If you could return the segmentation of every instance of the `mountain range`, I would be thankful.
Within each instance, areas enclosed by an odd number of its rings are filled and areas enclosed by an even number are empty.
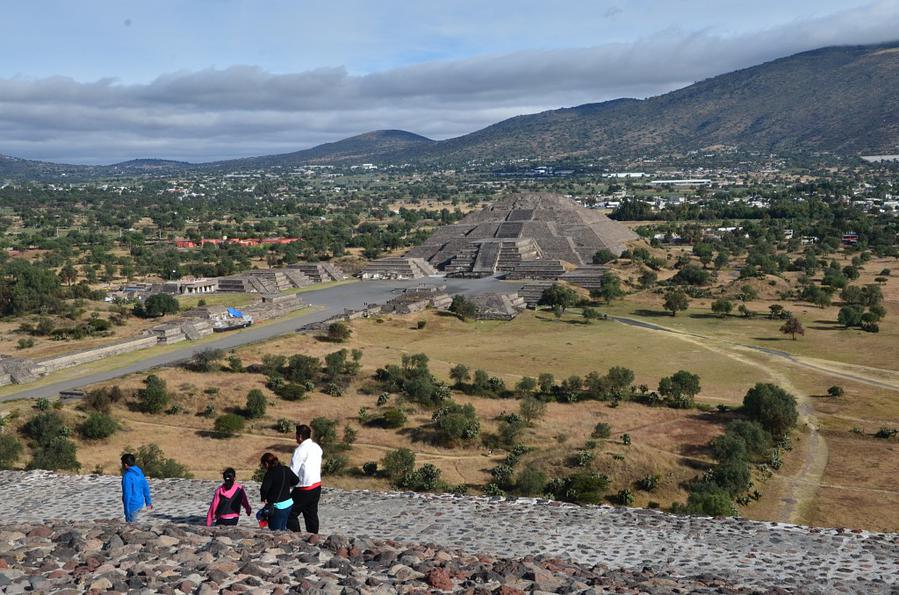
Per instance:
[[[707,79],[678,90],[646,99],[620,99],[513,117],[469,134],[439,142],[401,129],[376,131],[290,153],[197,164],[154,159],[139,159],[108,166],[72,166],[0,156],[0,177],[96,176],[192,169],[232,170],[309,164],[414,163],[436,166],[524,159],[556,160],[589,159],[605,155],[646,155],[706,149],[721,146],[768,152],[829,152],[841,155],[899,153],[899,42],[869,46],[838,46],[809,51]]]

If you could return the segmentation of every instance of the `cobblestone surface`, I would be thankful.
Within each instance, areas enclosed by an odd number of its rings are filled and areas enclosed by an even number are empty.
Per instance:
[[[350,535],[361,538],[433,543],[445,547],[517,558],[532,555],[560,556],[585,565],[602,564],[614,569],[643,570],[691,577],[711,573],[737,585],[805,592],[899,593],[899,534],[880,534],[857,530],[823,529],[732,519],[724,520],[676,516],[648,510],[607,507],[582,507],[538,500],[465,497],[325,489],[321,503],[322,533]],[[87,520],[121,518],[119,478],[108,476],[60,476],[45,472],[0,472],[0,522],[40,521],[50,519]],[[151,480],[156,510],[145,515],[145,522],[202,523],[216,482],[203,480]],[[252,501],[256,500],[257,485],[246,484]],[[242,518],[241,525],[252,526],[251,519]]]

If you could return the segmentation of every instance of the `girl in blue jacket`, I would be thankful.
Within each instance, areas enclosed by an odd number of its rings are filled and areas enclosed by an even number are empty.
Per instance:
[[[141,469],[136,466],[135,456],[130,453],[122,454],[121,460],[123,469],[122,478],[122,497],[126,522],[134,522],[136,514],[146,505],[151,511],[153,508],[150,493],[149,485]]]

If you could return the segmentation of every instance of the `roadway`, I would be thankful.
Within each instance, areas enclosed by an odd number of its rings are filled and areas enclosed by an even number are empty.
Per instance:
[[[421,285],[445,285],[448,293],[453,294],[463,293],[473,295],[495,291],[510,291],[517,289],[518,285],[506,284],[493,277],[478,279],[450,279],[435,277],[425,279],[402,281],[363,281],[304,292],[298,295],[304,303],[317,308],[307,314],[281,320],[277,319],[239,331],[222,334],[220,338],[197,345],[187,341],[181,348],[112,369],[88,374],[41,386],[29,388],[29,384],[21,385],[20,390],[0,397],[0,401],[53,397],[64,391],[77,389],[134,373],[147,371],[157,367],[177,364],[189,360],[198,352],[211,349],[229,350],[295,332],[307,325],[324,321],[348,309],[357,310],[368,304],[382,304],[405,288]]]

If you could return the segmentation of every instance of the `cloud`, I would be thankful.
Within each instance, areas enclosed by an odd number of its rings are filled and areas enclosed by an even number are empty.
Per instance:
[[[883,3],[744,35],[726,37],[706,31],[667,30],[631,43],[609,43],[581,48],[530,50],[458,60],[429,62],[362,75],[352,74],[342,67],[322,68],[295,73],[274,73],[249,65],[169,73],[143,84],[125,84],[111,78],[83,82],[61,76],[36,79],[17,77],[0,80],[0,152],[19,156],[75,162],[107,162],[143,156],[204,160],[295,150],[375,129],[402,128],[439,139],[460,135],[514,115],[620,97],[644,97],[672,90],[705,78],[800,51],[828,45],[881,42],[892,39],[899,30],[899,5]]]

